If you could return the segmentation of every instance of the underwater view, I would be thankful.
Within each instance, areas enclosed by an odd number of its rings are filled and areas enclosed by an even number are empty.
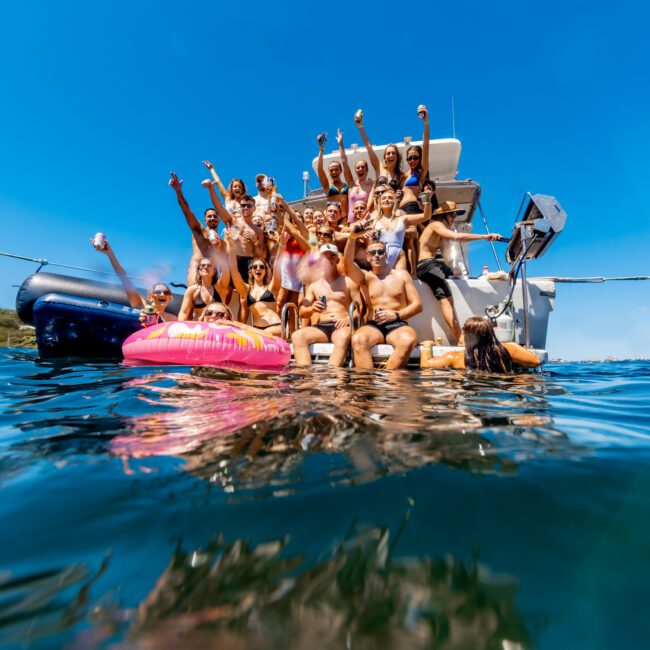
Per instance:
[[[645,647],[650,629],[646,611],[650,586],[650,362],[550,363],[534,374],[487,376],[454,370],[368,371],[319,367],[260,373],[185,367],[127,367],[121,364],[38,360],[36,350],[0,350],[2,397],[0,434],[0,646],[11,648],[400,648],[485,649]]]

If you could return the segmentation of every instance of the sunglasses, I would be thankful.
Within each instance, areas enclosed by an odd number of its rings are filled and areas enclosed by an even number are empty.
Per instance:
[[[380,197],[385,193],[385,189],[384,191],[375,191],[375,196]]]
[[[204,268],[213,268],[213,265],[211,264],[199,264],[198,267],[199,269]]]
[[[240,203],[241,208],[250,208],[254,207],[254,204],[252,203]]]
[[[254,270],[265,270],[266,268],[265,266],[260,264],[255,264],[257,265],[252,265],[250,268]]]
[[[333,232],[317,231],[316,232],[317,237],[323,237],[332,238],[333,236]]]
[[[416,161],[420,160],[420,157],[418,156],[408,156],[407,159],[407,161]]]
[[[327,206],[335,206],[340,209],[341,207],[341,206],[340,202],[329,201],[328,203],[327,201]]]
[[[209,316],[220,318],[227,318],[228,316],[229,315],[225,312],[221,311],[206,311],[205,314],[206,317],[211,317]]]
[[[387,252],[383,249],[374,249],[372,250],[367,250],[367,254],[370,256],[384,256]]]

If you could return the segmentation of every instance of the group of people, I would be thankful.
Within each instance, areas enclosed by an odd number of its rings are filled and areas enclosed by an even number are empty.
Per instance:
[[[278,192],[274,179],[263,173],[255,176],[256,194],[249,193],[245,181],[235,177],[226,188],[211,162],[203,161],[211,176],[200,184],[209,192],[211,205],[204,213],[204,223],[199,222],[183,194],[182,182],[174,172],[169,181],[192,235],[192,253],[179,320],[251,322],[253,327],[269,335],[281,335],[280,315],[285,304],[295,304],[302,327],[290,328],[296,365],[311,364],[310,345],[331,342],[334,350],[329,359],[330,366],[343,366],[351,347],[356,368],[374,368],[370,349],[385,342],[393,347],[385,368],[404,368],[417,341],[417,333],[407,322],[423,309],[413,277],[427,284],[440,304],[443,317],[460,346],[467,335],[458,322],[447,278],[452,274],[441,253],[448,241],[499,240],[499,234],[482,235],[456,232],[452,227],[456,216],[463,213],[454,202],[437,200],[435,182],[429,178],[429,121],[426,106],[418,106],[418,116],[424,123],[423,144],[410,146],[406,152],[407,169],[402,169],[402,159],[397,145],[388,144],[379,160],[365,131],[362,110],[354,116],[375,177],[371,177],[367,160],[357,160],[353,174],[348,163],[342,132],[336,134],[341,158],[324,167],[325,134],[319,135],[318,176],[327,200],[325,210],[295,209]],[[146,298],[138,295],[107,241],[101,251],[107,254],[134,307],[151,306],[160,320],[177,318],[167,310],[172,292],[166,284],[155,284]],[[512,352],[499,343],[491,332],[502,372],[507,370],[515,359]],[[463,355],[463,360],[449,359],[447,365],[472,364],[471,355]],[[236,320],[230,308],[234,289],[238,295]],[[440,362],[423,353],[423,365]],[[351,335],[351,315],[359,325]]]

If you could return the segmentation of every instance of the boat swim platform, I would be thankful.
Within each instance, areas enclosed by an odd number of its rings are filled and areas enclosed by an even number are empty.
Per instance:
[[[334,345],[331,343],[316,343],[309,346],[313,363],[322,364],[327,363],[333,351]],[[371,355],[376,365],[380,365],[386,362],[393,351],[393,346],[386,344],[382,344],[373,347],[371,350]],[[441,345],[432,347],[432,357],[438,357],[448,352],[453,352],[465,349],[457,346],[447,346]],[[416,345],[410,356],[408,367],[413,368],[419,367],[421,352],[421,345]],[[545,349],[531,349],[544,364],[548,359],[548,354]],[[292,357],[293,355],[293,345],[292,348]],[[345,365],[349,365],[349,361]]]

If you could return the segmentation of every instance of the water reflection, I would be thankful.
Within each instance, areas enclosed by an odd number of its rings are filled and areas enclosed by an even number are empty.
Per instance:
[[[275,495],[291,493],[294,484],[309,481],[301,472],[306,457],[328,458],[310,468],[310,477],[331,482],[368,480],[389,472],[403,471],[435,462],[475,471],[512,471],[521,460],[568,447],[567,437],[552,426],[545,381],[541,375],[519,375],[505,378],[475,377],[446,371],[406,372],[371,372],[314,368],[277,375],[238,374],[227,371],[200,369],[188,375],[172,374],[143,376],[130,381],[128,388],[135,391],[151,412],[126,419],[127,433],[111,440],[110,450],[124,459],[128,471],[137,471],[137,459],[153,456],[182,456],[188,470],[234,493],[270,487]]]

